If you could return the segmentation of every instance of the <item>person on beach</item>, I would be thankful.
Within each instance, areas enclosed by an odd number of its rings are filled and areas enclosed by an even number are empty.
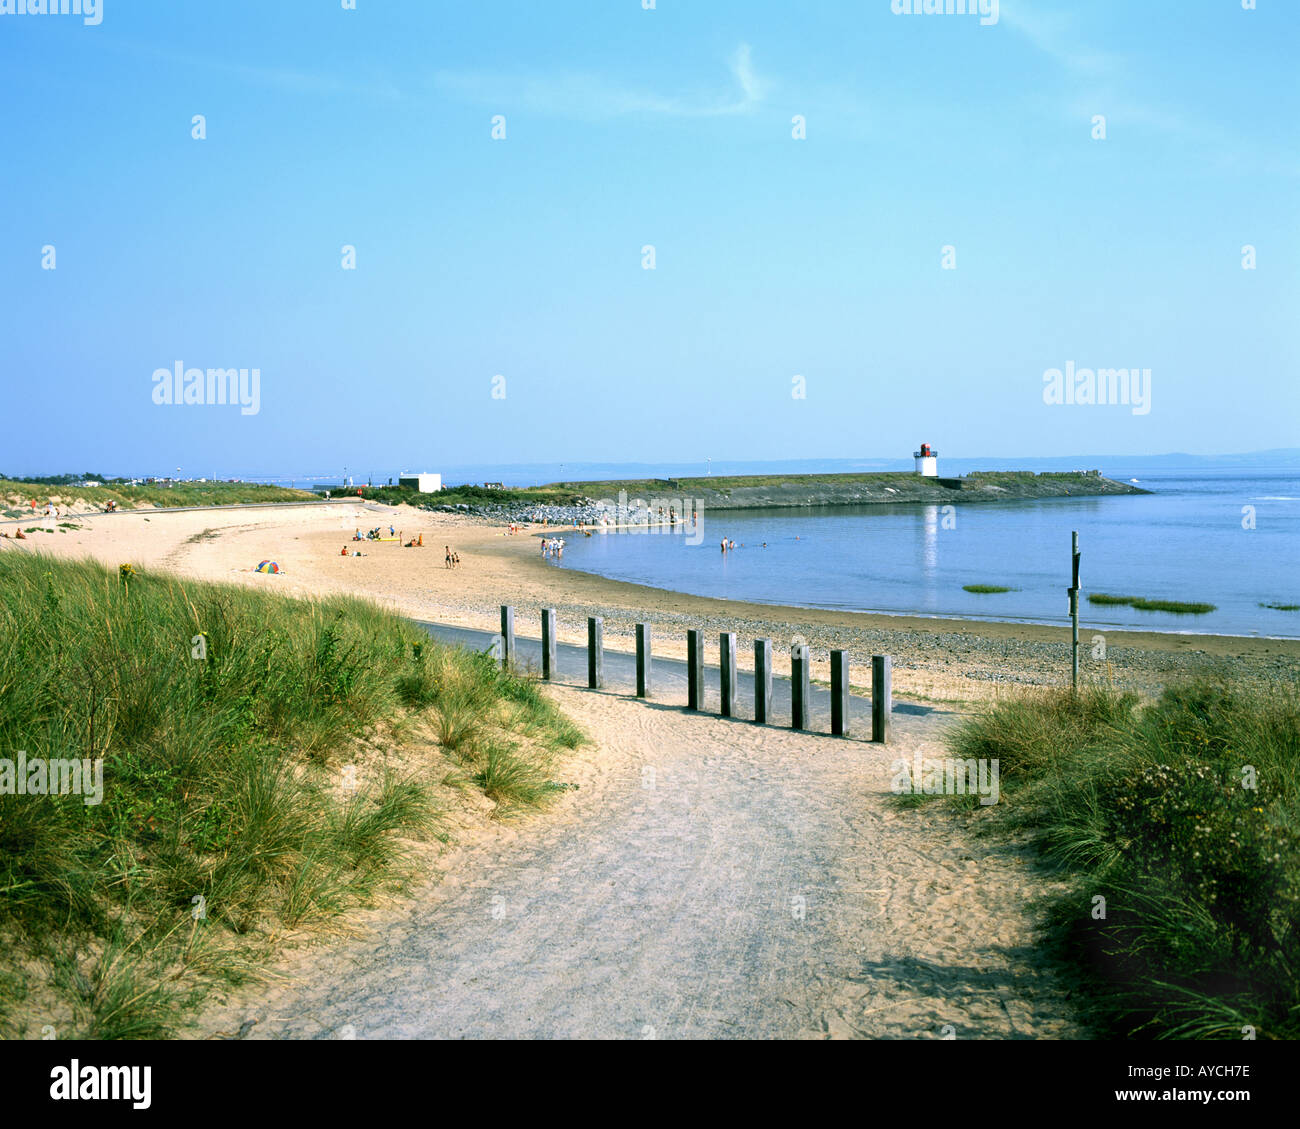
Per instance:
[[[445,545],[445,568],[451,569],[452,565],[452,554],[449,545]]]
[[[457,552],[453,552],[452,557],[452,567],[456,568],[460,565],[460,560],[459,556]]]

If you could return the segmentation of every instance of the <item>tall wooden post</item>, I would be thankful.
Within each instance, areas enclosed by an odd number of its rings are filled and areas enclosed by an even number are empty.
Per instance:
[[[832,650],[830,658],[831,670],[831,735],[848,736],[849,700],[849,665],[847,652],[843,650]]]
[[[872,659],[872,742],[884,743],[888,741],[890,722],[892,711],[892,658],[888,655],[875,655]]]
[[[515,658],[514,607],[502,605],[500,609],[501,635],[503,642],[502,667],[508,671],[513,666]]]
[[[704,696],[704,661],[702,632],[697,629],[689,629],[687,633],[688,697],[687,709],[699,710],[703,708]]]
[[[588,617],[588,688],[599,689],[604,687],[603,664],[603,617]]]
[[[737,672],[736,635],[732,632],[720,633],[720,676],[721,698],[720,714],[724,717],[734,717],[737,694]]]
[[[557,614],[555,608],[542,608],[542,679],[547,680],[552,680],[557,672],[557,649],[556,626]]]
[[[754,680],[755,722],[765,724],[769,722],[772,699],[773,678],[772,671],[772,640],[768,638],[755,639],[754,648]]]
[[[649,698],[651,690],[651,626],[646,623],[639,623],[635,625],[636,643],[636,696],[640,698]]]
[[[1079,664],[1078,652],[1079,646],[1079,583],[1080,563],[1079,534],[1076,530],[1072,534],[1072,585],[1068,591],[1072,629],[1071,653],[1072,661],[1072,689],[1077,692]]]
[[[792,648],[792,728],[805,731],[811,725],[810,648],[806,645],[798,645]]]

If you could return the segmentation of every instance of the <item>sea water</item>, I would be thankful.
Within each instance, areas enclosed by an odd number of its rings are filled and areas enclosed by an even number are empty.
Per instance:
[[[1300,637],[1300,612],[1268,609],[1263,603],[1300,604],[1300,468],[1144,471],[1108,465],[1106,475],[1125,481],[1131,477],[1152,494],[989,503],[910,505],[704,511],[703,542],[689,546],[681,533],[569,536],[559,566],[692,594],[763,603],[835,609],[1063,624],[1068,622],[1071,532],[1079,531],[1081,556],[1081,621],[1088,627]],[[1088,592],[1216,604],[1209,614],[1185,615],[1089,604]],[[970,584],[993,584],[1014,591],[980,596],[962,590]],[[737,549],[723,554],[718,544],[725,536]]]

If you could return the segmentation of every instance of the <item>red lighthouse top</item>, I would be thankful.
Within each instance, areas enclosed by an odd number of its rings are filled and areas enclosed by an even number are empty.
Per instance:
[[[933,457],[938,454],[933,450],[928,443],[922,443],[919,451],[915,453],[915,457]]]

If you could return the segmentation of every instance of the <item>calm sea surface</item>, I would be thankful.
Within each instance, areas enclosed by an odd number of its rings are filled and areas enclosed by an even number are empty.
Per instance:
[[[1300,468],[1147,472],[1111,466],[1105,473],[1122,481],[1134,478],[1153,495],[962,505],[955,500],[951,514],[936,506],[874,506],[705,512],[702,544],[691,546],[681,534],[568,536],[562,567],[699,595],[794,606],[1067,624],[1071,530],[1080,532],[1083,625],[1300,638],[1300,614],[1260,607],[1269,603],[1300,604]],[[1178,615],[1088,604],[1088,592],[1213,603],[1218,609],[1205,615]],[[1016,589],[1005,594],[977,595],[962,590],[967,584],[996,584]],[[723,555],[718,546],[723,536],[737,543],[737,551]]]

